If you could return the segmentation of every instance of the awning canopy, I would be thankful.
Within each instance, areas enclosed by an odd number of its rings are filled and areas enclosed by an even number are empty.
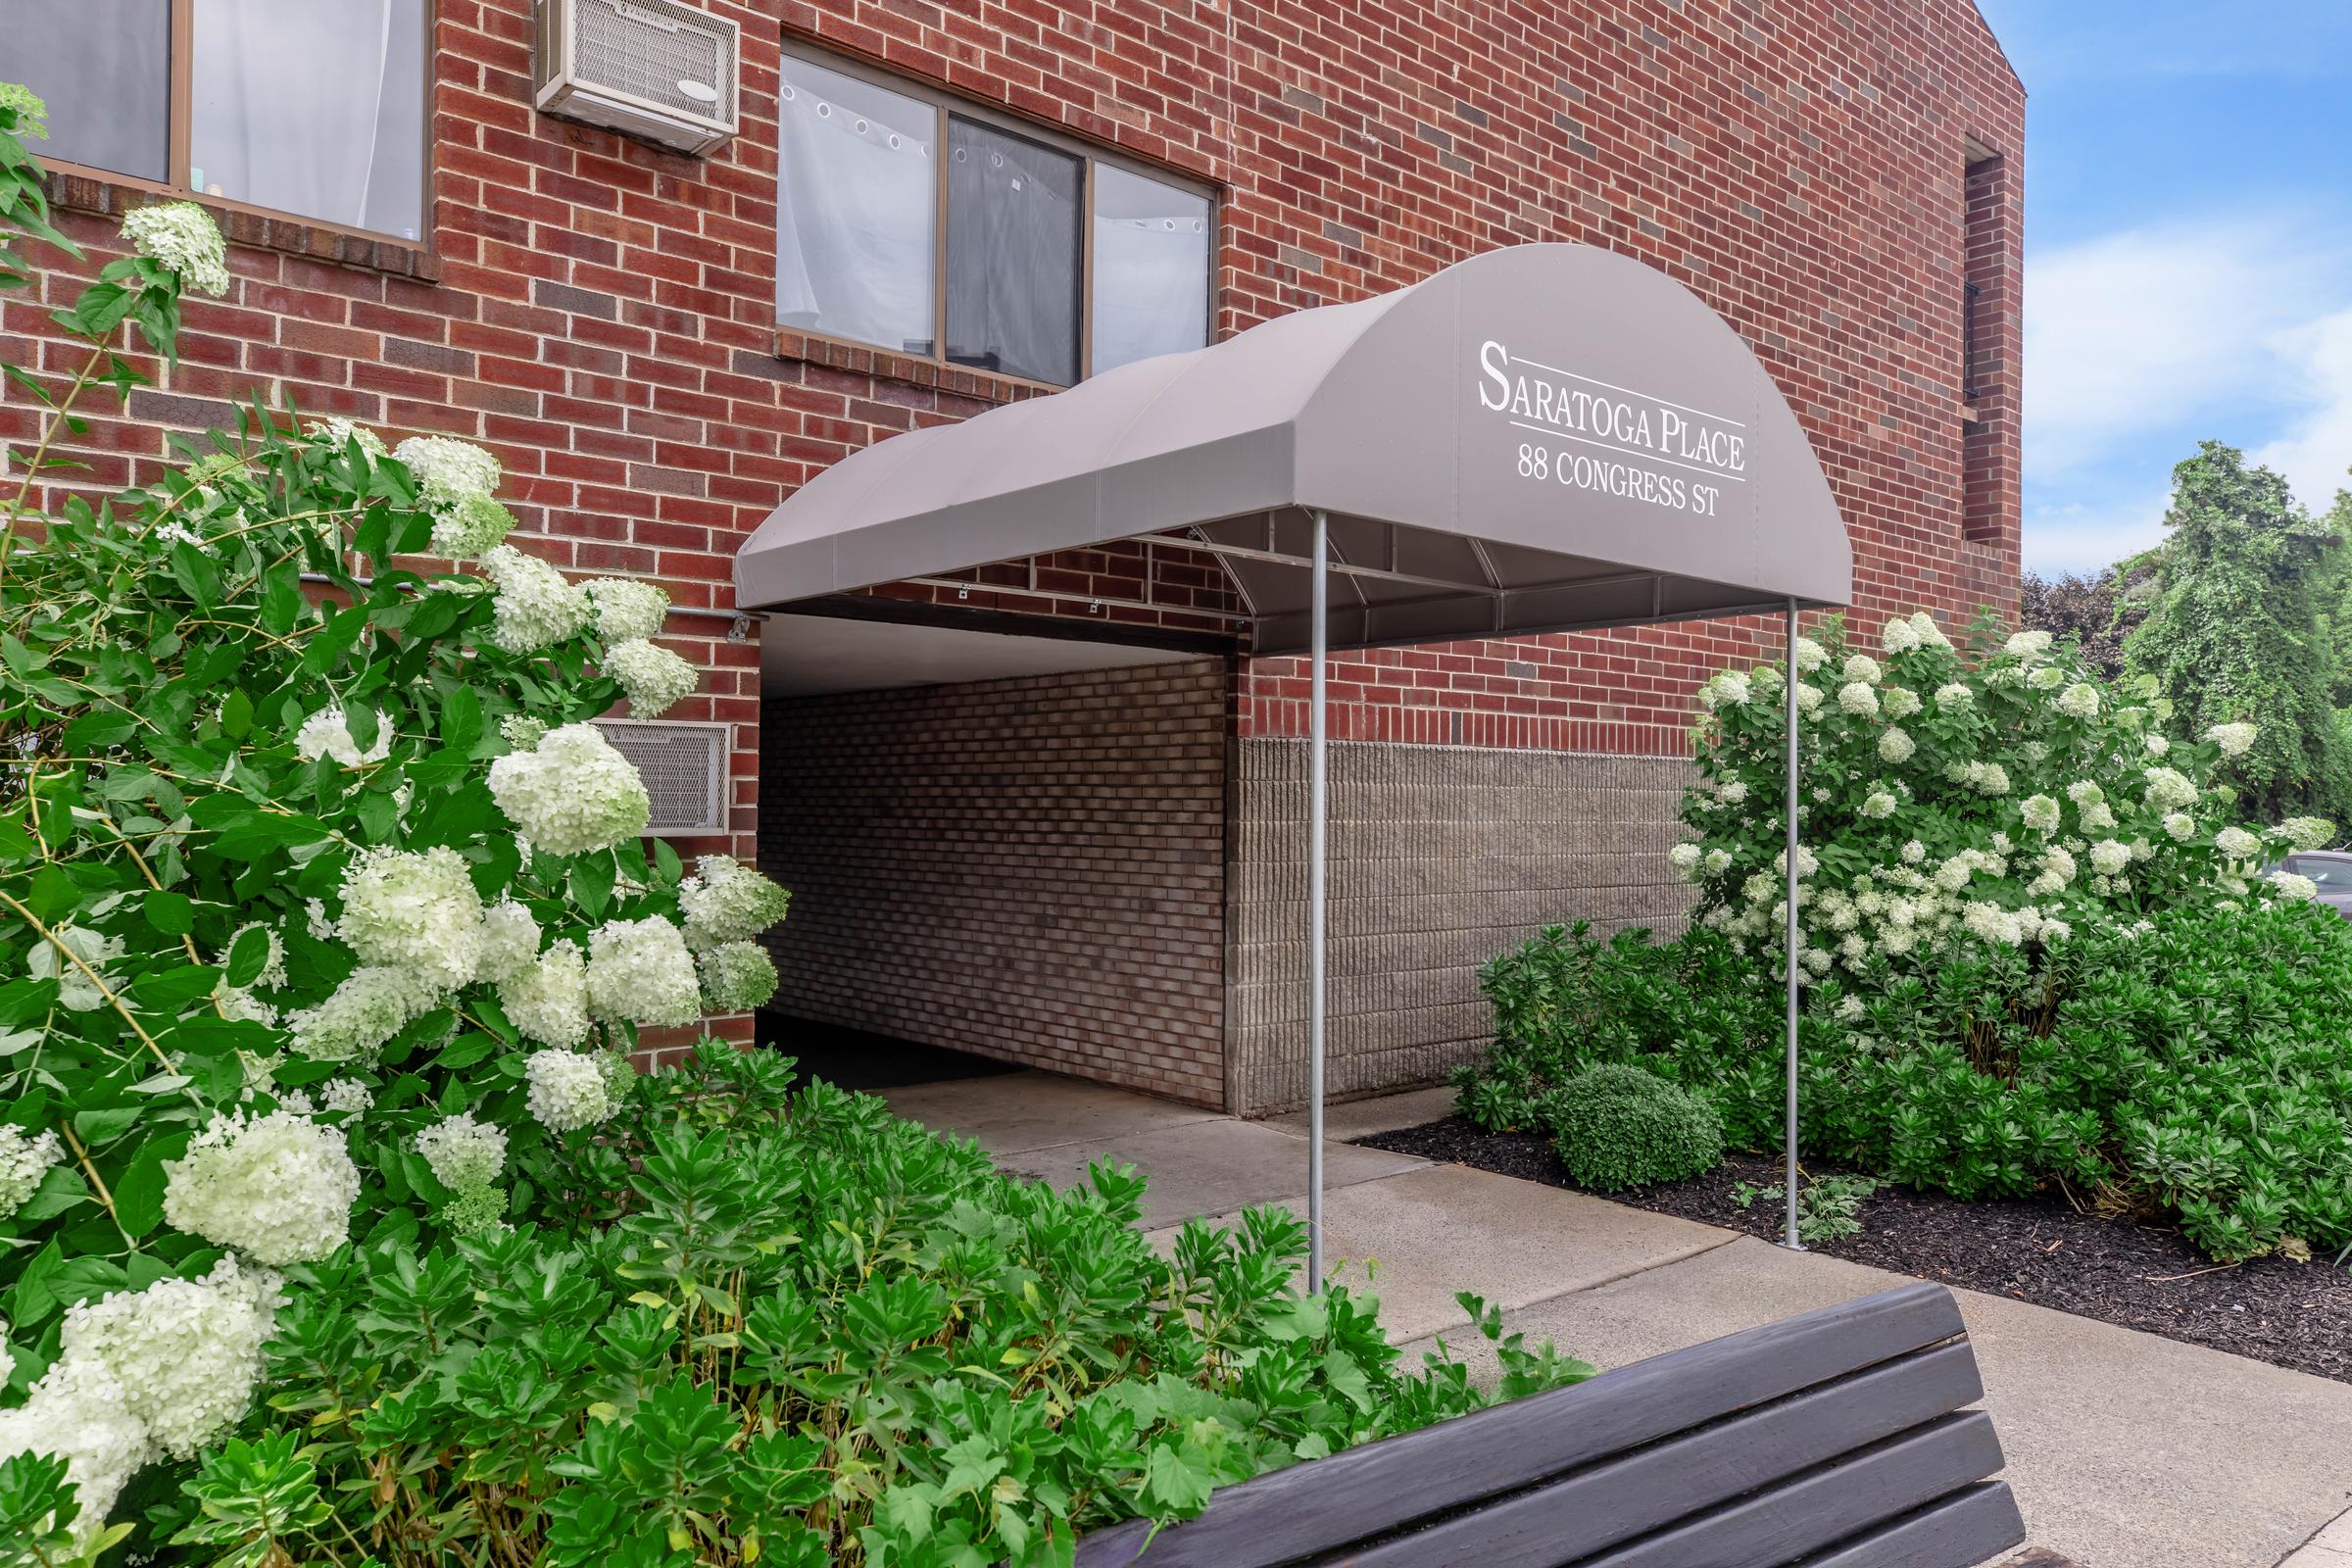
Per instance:
[[[1491,252],[1373,300],[1296,312],[1200,350],[1137,362],[1061,392],[889,438],[831,466],[771,513],[741,549],[734,567],[738,607],[753,610],[1151,535],[1222,558],[1243,604],[1250,651],[1283,655],[1307,646],[1309,513],[1328,514],[1332,556],[1331,644],[1361,646],[1525,634],[1847,603],[1851,588],[1850,546],[1804,432],[1744,342],[1691,292],[1642,263],[1589,246],[1545,243]]]

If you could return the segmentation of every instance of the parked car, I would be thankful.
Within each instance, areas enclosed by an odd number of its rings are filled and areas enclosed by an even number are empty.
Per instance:
[[[2352,852],[2303,852],[2288,857],[2277,867],[2311,878],[2316,885],[2319,899],[2347,918],[2352,918]]]

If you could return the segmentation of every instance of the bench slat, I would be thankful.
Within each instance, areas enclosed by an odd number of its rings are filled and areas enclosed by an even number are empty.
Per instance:
[[[1869,1529],[1879,1521],[1927,1505],[1999,1470],[2002,1460],[1989,1419],[1982,1410],[1957,1414],[1706,1516],[1596,1555],[1565,1553],[1552,1568],[1760,1568],[1792,1563]]]
[[[1269,1568],[1339,1547],[1538,1481],[1959,1336],[1964,1326],[1949,1291],[1922,1281],[1629,1364],[1570,1388],[1541,1394],[1239,1484],[1216,1494],[1201,1516],[1159,1533],[1143,1559],[1152,1568]],[[1107,1568],[1133,1561],[1151,1534],[1149,1522],[1135,1521],[1086,1536],[1076,1547],[1079,1568]]]
[[[1844,1544],[1804,1562],[1798,1568],[1972,1568],[2024,1540],[2024,1524],[2007,1482],[1984,1482],[1893,1522],[1861,1541]]]
[[[1940,1346],[1576,1472],[1567,1478],[1343,1557],[1352,1568],[1421,1568],[1433,1562],[1475,1562],[1483,1568],[1548,1568],[1567,1555],[1595,1552],[1926,1423],[1971,1403],[1984,1390],[1965,1342]]]

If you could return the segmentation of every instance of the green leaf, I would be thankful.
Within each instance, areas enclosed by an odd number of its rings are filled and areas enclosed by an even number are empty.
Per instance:
[[[131,990],[142,1009],[172,1011],[212,993],[220,982],[220,971],[209,965],[192,964],[178,966],[159,974],[141,977]],[[248,937],[260,936],[259,931],[247,932]]]
[[[233,739],[242,739],[252,728],[254,710],[252,701],[243,690],[233,690],[223,702],[220,718],[222,731]]]
[[[590,920],[601,919],[609,905],[615,878],[615,864],[609,853],[597,853],[578,858],[572,863],[566,882],[572,899]]]
[[[96,710],[82,714],[68,724],[63,731],[63,743],[73,753],[85,754],[119,745],[134,733],[139,721],[131,714],[113,710]]]
[[[243,989],[251,986],[260,978],[269,961],[271,946],[268,929],[257,925],[243,930],[232,944],[226,962],[226,982],[233,989]]]
[[[283,637],[299,622],[304,607],[304,599],[300,588],[298,569],[292,562],[278,564],[264,574],[258,612],[259,623],[266,632]]]
[[[193,930],[193,903],[186,895],[167,890],[152,890],[143,897],[142,907],[148,922],[158,931],[171,936],[186,935]]]
[[[85,1146],[101,1146],[109,1144],[135,1125],[147,1108],[141,1105],[122,1105],[87,1109],[76,1112],[74,1117],[74,1127]]]
[[[183,1132],[146,1139],[122,1178],[113,1185],[117,1218],[123,1230],[135,1240],[148,1234],[161,1224],[164,1218],[165,1161],[178,1159],[185,1151],[191,1135]]]

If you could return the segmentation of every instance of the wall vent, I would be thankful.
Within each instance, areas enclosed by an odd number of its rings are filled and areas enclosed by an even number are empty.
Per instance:
[[[739,30],[736,23],[674,0],[536,0],[535,106],[542,112],[581,121],[698,157],[712,151],[737,134]]]
[[[637,767],[651,800],[651,814],[645,833],[649,836],[715,835],[729,831],[727,764],[731,726],[726,723],[611,718],[595,720],[609,742]]]

